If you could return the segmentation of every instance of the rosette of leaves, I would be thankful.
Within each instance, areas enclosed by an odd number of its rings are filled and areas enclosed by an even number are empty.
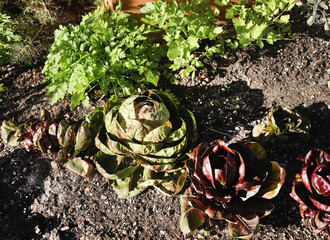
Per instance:
[[[313,149],[306,155],[301,172],[297,174],[290,194],[300,205],[300,214],[303,219],[310,218],[314,231],[319,232],[325,228],[329,233],[330,215],[330,183],[329,179],[330,173],[330,154],[320,149]]]
[[[24,125],[24,129],[17,127],[11,122],[3,122],[1,128],[1,135],[4,142],[11,146],[15,146],[22,144],[28,152],[34,152],[41,151],[42,154],[49,154],[55,157],[57,159],[52,162],[52,166],[55,170],[59,170],[59,164],[63,164],[67,168],[72,171],[87,178],[91,177],[94,171],[94,167],[90,162],[89,157],[96,153],[93,150],[94,145],[93,139],[97,132],[91,125],[95,125],[97,123],[96,114],[88,116],[86,121],[82,122],[79,128],[75,125],[71,125],[65,120],[52,115],[46,110],[42,109],[40,118],[34,118],[27,121]]]
[[[130,97],[117,100],[109,101],[105,107],[105,126],[101,130],[95,140],[96,145],[100,150],[96,160],[96,166],[100,173],[106,178],[110,180],[112,185],[117,193],[119,198],[130,198],[139,194],[145,190],[148,186],[153,186],[163,193],[172,195],[180,192],[185,182],[187,173],[182,160],[187,152],[191,149],[196,126],[194,117],[192,113],[177,103],[169,93],[152,90],[148,90],[138,95],[134,95]]]
[[[270,214],[275,206],[269,201],[276,196],[280,190],[285,180],[285,171],[277,162],[265,160],[265,152],[261,145],[254,142],[229,144],[221,140],[217,140],[211,143],[202,143],[196,147],[191,155],[191,159],[186,161],[191,182],[191,186],[186,191],[187,195],[181,196],[181,212],[180,225],[181,229],[185,234],[194,231],[203,225],[206,215],[214,222],[221,220],[227,221],[229,232],[233,237],[247,239],[252,238],[259,228],[259,219],[264,217]]]
[[[276,142],[297,141],[304,141],[308,140],[310,136],[309,131],[311,127],[310,121],[302,117],[298,114],[285,107],[279,106],[269,114],[267,121],[261,123],[255,127],[252,132],[253,137],[257,139],[259,142],[264,143],[268,142],[272,143]]]

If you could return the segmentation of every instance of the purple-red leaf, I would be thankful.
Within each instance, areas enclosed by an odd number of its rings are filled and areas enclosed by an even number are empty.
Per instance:
[[[296,179],[292,188],[291,194],[289,195],[299,203],[304,205],[308,205],[310,206],[312,204],[309,198],[310,192],[308,191],[303,183],[300,175],[296,176]]]
[[[325,197],[330,197],[330,163],[324,163],[317,166],[311,176],[311,183],[314,188],[317,192],[319,194]]]
[[[330,154],[320,149],[313,149],[309,151],[305,157],[305,162],[304,160],[305,166],[312,165],[318,165],[326,162],[330,162]]]
[[[315,166],[311,165],[309,166],[307,166],[302,169],[301,173],[301,177],[303,182],[305,186],[310,192],[311,193],[313,193],[312,188],[310,181],[310,177],[315,168]]]
[[[317,200],[312,197],[309,197],[309,198],[313,203],[316,207],[316,208],[326,212],[330,212],[330,206],[321,202]],[[327,203],[328,201],[330,199],[327,199]]]
[[[329,222],[322,221],[322,219],[320,217],[320,211],[318,211],[314,216],[311,221],[314,231],[317,233],[324,229],[328,226]]]
[[[211,163],[209,157],[210,156],[208,156],[203,159],[203,161],[202,172],[206,178],[210,181],[213,187],[216,188],[215,186],[213,172],[211,167]]]

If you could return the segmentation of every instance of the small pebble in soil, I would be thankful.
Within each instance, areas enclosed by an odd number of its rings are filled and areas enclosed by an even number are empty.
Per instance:
[[[41,232],[41,231],[38,225],[35,227],[35,232],[36,234],[40,234]]]
[[[69,226],[65,226],[60,229],[62,231],[66,231],[70,229]]]

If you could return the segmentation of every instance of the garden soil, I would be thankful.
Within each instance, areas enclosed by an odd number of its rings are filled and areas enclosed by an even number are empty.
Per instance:
[[[301,20],[293,24],[293,31],[300,33],[298,38],[291,40],[284,40],[260,49],[254,47],[229,53],[225,58],[203,59],[205,67],[199,71],[195,80],[181,79],[176,85],[164,84],[163,88],[168,88],[177,96],[181,103],[195,114],[198,129],[196,143],[221,139],[229,142],[251,140],[251,132],[253,127],[266,117],[268,112],[280,105],[288,107],[310,119],[312,126],[310,134],[311,138],[307,142],[286,144],[279,143],[265,146],[268,158],[279,162],[287,171],[287,181],[279,194],[273,201],[276,207],[272,214],[261,220],[260,230],[253,239],[329,239],[325,232],[314,233],[308,220],[301,220],[298,204],[288,195],[295,172],[299,169],[296,158],[305,156],[310,149],[318,147],[330,153],[330,90],[327,85],[330,80],[330,75],[326,73],[330,66],[330,43],[320,27],[307,28]],[[57,172],[50,167],[51,158],[40,154],[30,154],[20,147],[9,147],[0,141],[0,239],[12,240],[35,239],[147,239],[231,239],[225,223],[207,223],[206,231],[197,231],[193,234],[183,235],[179,229],[180,211],[180,196],[164,196],[153,189],[149,189],[142,194],[131,199],[119,199],[106,180],[96,173],[92,179],[88,180],[65,169]],[[106,98],[96,98],[91,103],[90,109],[80,106],[71,112],[68,102],[62,101],[50,106],[42,69],[43,64],[29,67],[11,65],[0,68],[0,78],[9,89],[6,99],[0,104],[0,120],[11,120],[19,125],[31,117],[39,117],[41,107],[49,110],[52,114],[66,118],[72,123],[80,123],[96,106],[105,104]]]

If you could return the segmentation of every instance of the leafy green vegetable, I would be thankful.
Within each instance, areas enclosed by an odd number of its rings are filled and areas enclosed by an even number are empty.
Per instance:
[[[264,44],[263,40],[266,40],[269,44],[273,44],[275,41],[283,39],[287,36],[292,37],[290,25],[288,25],[290,17],[289,12],[295,5],[295,0],[262,0],[254,1],[251,7],[247,3],[252,1],[243,0],[236,2],[225,0],[217,0],[214,2],[221,6],[231,5],[231,7],[226,10],[226,19],[232,19],[236,33],[234,40],[228,39],[226,41],[230,46],[235,47],[237,46],[236,38],[237,39],[240,47],[245,48],[253,42],[256,42],[259,47],[263,48]]]
[[[96,160],[96,166],[100,173],[106,178],[110,180],[112,185],[117,193],[119,198],[130,198],[140,193],[150,186],[153,186],[163,193],[170,194],[177,194],[182,188],[186,179],[186,170],[183,165],[183,159],[186,153],[191,150],[196,126],[194,116],[186,109],[173,100],[170,94],[153,90],[148,90],[138,95],[134,95],[130,97],[108,102],[104,109],[105,115],[105,127],[101,129],[95,140],[96,145],[100,151]]]
[[[153,38],[149,37],[149,33],[154,32],[150,26],[143,25],[139,26],[137,21],[128,14],[120,12],[121,4],[117,5],[117,12],[109,13],[104,13],[102,6],[83,17],[82,22],[77,26],[61,27],[55,31],[55,40],[52,46],[43,70],[46,76],[45,80],[49,82],[48,91],[52,104],[66,97],[71,97],[71,108],[75,108],[80,101],[87,106],[89,102],[88,93],[92,90],[97,87],[101,89],[105,95],[112,94],[123,95],[127,95],[140,90],[146,85],[152,85],[157,86],[160,74],[157,70],[158,64],[163,53],[162,49],[156,44],[152,43]]]
[[[253,137],[257,138],[262,143],[270,142],[272,143],[276,141],[280,142],[293,141],[305,141],[309,139],[309,131],[311,127],[309,120],[301,117],[298,113],[293,113],[289,108],[279,106],[269,114],[267,121],[261,123],[254,128],[252,133]]]
[[[0,13],[0,66],[6,64],[10,59],[12,45],[16,42],[18,42],[20,38],[19,36],[15,34],[10,26],[11,22],[11,20],[9,16],[3,13]],[[1,83],[0,87],[2,87]]]
[[[85,122],[84,120],[78,129],[76,125],[69,125],[67,121],[54,116],[52,117],[48,111],[41,109],[41,114],[40,118],[32,118],[25,122],[24,129],[22,129],[16,126],[11,122],[4,121],[1,126],[1,136],[4,142],[10,146],[17,146],[22,144],[28,152],[35,152],[40,151],[44,154],[49,154],[56,158],[51,164],[54,169],[58,170],[61,163],[70,170],[88,178],[92,176],[94,172],[94,168],[91,163],[91,157],[96,154],[94,140],[96,133],[94,130],[100,123],[94,113],[87,116]]]
[[[211,57],[215,53],[224,53],[223,44],[223,40],[221,36],[223,29],[214,23],[218,21],[216,17],[219,13],[218,9],[211,10],[211,8],[207,5],[209,1],[207,0],[194,0],[178,1],[174,0],[168,1],[164,0],[160,0],[156,2],[147,2],[145,6],[140,9],[142,13],[146,14],[142,21],[166,32],[162,37],[166,41],[168,49],[167,52],[167,56],[172,63],[170,67],[174,71],[178,70],[182,67],[185,67],[181,72],[183,76],[191,75],[193,78],[195,75],[196,68],[204,66],[199,59],[199,52],[207,57]],[[212,44],[207,44],[202,51],[201,45],[202,41],[207,39],[212,41]]]

